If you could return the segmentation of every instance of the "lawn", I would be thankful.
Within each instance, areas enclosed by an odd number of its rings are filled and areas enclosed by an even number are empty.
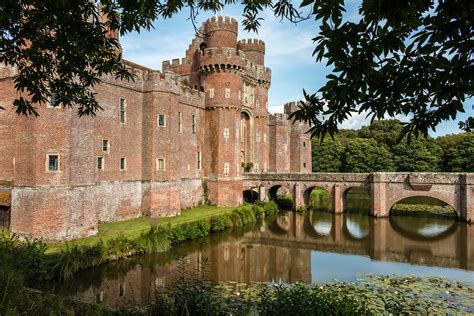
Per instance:
[[[99,233],[95,236],[70,241],[67,243],[80,245],[93,244],[101,239],[104,241],[115,237],[121,233],[126,237],[132,239],[139,237],[141,233],[145,232],[150,229],[151,225],[155,222],[157,226],[164,225],[174,225],[211,217],[210,216],[229,213],[236,208],[234,207],[200,206],[182,210],[180,215],[172,217],[163,217],[157,218],[141,217],[134,219],[111,223],[99,224]],[[55,252],[66,246],[67,242],[61,242],[48,245],[48,253]]]

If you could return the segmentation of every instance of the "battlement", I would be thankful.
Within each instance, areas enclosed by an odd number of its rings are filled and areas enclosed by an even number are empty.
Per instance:
[[[243,39],[238,41],[238,47],[240,50],[247,51],[255,51],[263,53],[265,53],[265,45],[264,41],[257,39]]]
[[[287,115],[282,113],[279,113],[275,114],[270,114],[269,117],[269,125],[278,125],[285,126],[289,125],[289,123]]]
[[[176,58],[171,60],[166,60],[162,62],[162,71],[172,70],[177,68],[183,66],[189,65],[187,58],[183,58],[179,59],[180,58]]]
[[[298,110],[299,110],[299,105],[301,105],[301,102],[299,101],[292,101],[294,102],[289,102],[284,104],[284,113],[289,115],[290,114]]]
[[[226,16],[227,17],[220,16],[216,17],[209,18],[203,25],[204,25],[204,32],[207,33],[211,33],[217,31],[229,31],[234,33],[237,34],[238,30],[238,21],[233,18]]]

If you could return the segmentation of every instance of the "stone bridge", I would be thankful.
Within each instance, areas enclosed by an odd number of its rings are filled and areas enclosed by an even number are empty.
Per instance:
[[[314,173],[310,174],[288,173],[244,173],[244,191],[254,193],[262,200],[273,199],[276,195],[277,190],[282,187],[289,191],[293,197],[293,209],[308,208],[310,200],[311,191],[316,187],[324,189],[330,193],[334,213],[343,213],[345,209],[346,196],[349,189],[355,187],[365,188],[369,192],[371,200],[370,207],[370,215],[378,217],[388,216],[393,205],[406,198],[416,196],[431,197],[443,201],[454,208],[459,220],[471,222],[474,218],[474,173],[404,173],[377,172],[373,173]]]

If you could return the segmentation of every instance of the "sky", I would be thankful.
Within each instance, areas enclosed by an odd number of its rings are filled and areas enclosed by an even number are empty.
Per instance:
[[[326,67],[324,62],[317,63],[312,55],[315,46],[312,40],[318,32],[317,24],[312,19],[295,24],[275,18],[271,11],[265,11],[262,16],[264,20],[261,24],[258,34],[245,32],[241,24],[242,6],[237,6],[226,7],[219,15],[229,16],[239,20],[239,39],[250,38],[258,38],[264,40],[266,45],[265,66],[272,68],[272,83],[269,92],[269,112],[274,113],[282,113],[285,102],[303,100],[303,89],[314,94],[326,81],[326,75],[330,73],[330,68]],[[124,58],[156,70],[161,70],[162,61],[184,57],[185,52],[194,36],[195,31],[191,22],[187,20],[189,11],[182,11],[171,19],[155,21],[153,30],[136,33],[131,33],[121,38]],[[473,115],[474,100],[469,100],[465,107],[466,113],[461,113],[455,121],[444,122],[439,125],[436,131],[431,133],[432,136],[439,136],[447,134],[460,132],[458,128],[458,121]],[[340,125],[339,128],[357,129],[369,123],[364,114],[355,115]],[[348,0],[347,5],[348,19],[357,19],[357,0]],[[207,18],[215,16],[211,13],[201,12],[197,19],[199,27]],[[403,116],[396,118],[404,120]]]

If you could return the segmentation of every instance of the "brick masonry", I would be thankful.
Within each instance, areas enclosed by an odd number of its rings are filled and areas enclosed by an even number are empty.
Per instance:
[[[167,216],[178,214],[183,208],[195,205],[207,199],[218,205],[237,205],[242,203],[243,175],[242,163],[254,163],[253,171],[260,173],[270,171],[311,173],[311,148],[306,125],[289,123],[288,116],[297,106],[296,102],[287,104],[284,114],[270,115],[268,111],[268,92],[271,82],[271,70],[264,66],[265,43],[257,39],[238,40],[238,22],[227,17],[210,18],[200,29],[207,36],[194,38],[183,58],[163,62],[162,72],[122,60],[137,77],[133,82],[120,81],[105,75],[95,89],[99,103],[103,108],[96,116],[79,118],[73,109],[50,108],[45,104],[38,106],[39,118],[16,116],[12,103],[18,96],[13,83],[16,69],[0,65],[0,104],[7,109],[0,112],[0,192],[12,200],[2,197],[2,203],[11,205],[11,231],[54,241],[96,235],[99,223],[135,218],[142,215]],[[48,171],[48,155],[57,155],[59,159],[59,171]],[[120,108],[121,98],[125,107],[125,122],[120,121]],[[98,169],[99,156],[104,166]],[[109,145],[103,149],[104,139]]]

